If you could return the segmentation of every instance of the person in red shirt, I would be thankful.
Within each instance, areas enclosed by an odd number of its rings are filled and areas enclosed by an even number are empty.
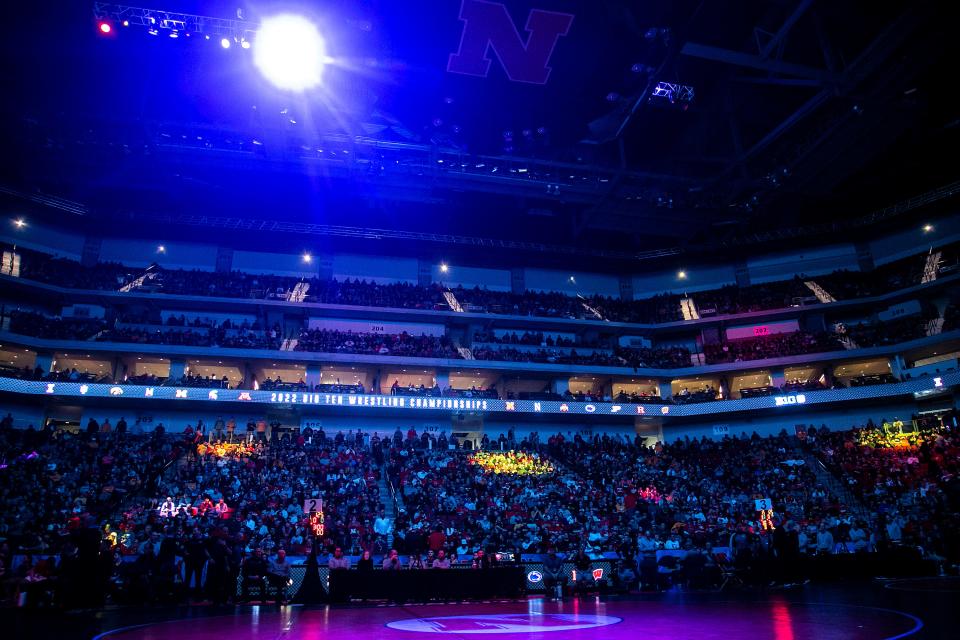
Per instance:
[[[443,532],[439,530],[439,527],[435,527],[432,533],[427,538],[428,547],[431,551],[438,552],[443,548],[447,540],[447,536]]]

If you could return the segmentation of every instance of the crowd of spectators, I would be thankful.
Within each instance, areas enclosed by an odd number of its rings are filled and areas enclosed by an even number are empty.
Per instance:
[[[48,317],[36,312],[14,310],[9,313],[10,322],[9,326],[11,333],[47,339],[70,340],[87,340],[106,329],[107,325],[100,319],[69,319],[58,317]]]
[[[66,585],[77,578],[71,563],[83,564],[94,594],[111,592],[116,600],[176,600],[200,585],[205,566],[207,595],[217,602],[236,596],[236,585],[262,578],[287,554],[332,556],[331,568],[351,565],[343,556],[363,555],[369,564],[396,551],[410,556],[410,567],[431,566],[438,557],[458,559],[478,553],[562,553],[568,558],[615,554],[623,566],[644,570],[658,550],[677,551],[712,562],[714,548],[724,548],[733,564],[756,571],[776,554],[827,555],[843,551],[866,552],[889,545],[913,545],[940,564],[957,561],[958,430],[948,424],[903,437],[873,428],[836,433],[809,427],[801,439],[786,435],[688,439],[648,446],[638,436],[555,433],[544,440],[534,431],[521,438],[512,431],[478,443],[493,464],[474,464],[465,444],[442,432],[338,433],[332,437],[310,429],[290,434],[253,417],[247,421],[248,445],[198,446],[203,440],[232,441],[241,428],[232,417],[209,426],[199,421],[173,436],[160,426],[151,434],[91,419],[84,432],[13,430],[10,416],[0,422],[0,533],[5,540],[2,559],[28,554],[9,586],[29,592],[28,573]],[[804,447],[818,455],[870,508],[865,518],[827,489],[804,459]],[[322,498],[326,515],[324,536],[315,540],[303,503]],[[759,496],[773,501],[775,517],[762,520],[754,503]],[[384,486],[396,487],[396,519],[386,515]],[[58,553],[61,561],[33,559]],[[481,556],[473,555],[477,566],[488,566]]]
[[[839,333],[851,339],[858,347],[862,348],[893,345],[921,338],[926,336],[927,322],[931,319],[928,315],[913,316],[887,321],[876,320],[869,322],[863,322],[852,325],[843,325]]]
[[[550,348],[555,347],[580,347],[597,348],[603,346],[598,339],[589,340],[575,339],[566,336],[545,334],[539,331],[527,331],[519,334],[514,332],[497,335],[491,331],[476,331],[473,338],[473,343],[486,343],[533,346]]]
[[[942,563],[948,558],[955,562],[960,551],[960,541],[957,537],[960,525],[960,430],[952,424],[953,417],[947,414],[943,425],[937,420],[925,429],[921,421],[919,430],[898,421],[867,424],[849,431],[833,432],[811,430],[808,436],[809,447],[863,502],[874,516],[876,528],[882,528],[890,542],[921,547],[926,555]]]
[[[815,333],[800,331],[781,333],[743,339],[704,344],[703,349],[707,364],[714,364],[745,361],[842,350],[843,348],[835,334],[824,332]]]
[[[415,336],[405,332],[398,334],[360,333],[345,331],[322,329],[308,329],[301,333],[295,348],[300,351],[331,353],[343,353],[431,358],[456,359],[461,357],[447,336],[437,336],[425,335]]]
[[[598,295],[585,297],[556,292],[529,291],[518,293],[460,286],[448,289],[439,284],[423,286],[406,283],[380,283],[373,281],[324,279],[237,272],[222,273],[196,270],[166,269],[154,264],[144,270],[113,263],[85,267],[76,262],[33,251],[18,249],[22,256],[21,277],[72,288],[119,290],[123,288],[170,294],[244,298],[290,299],[291,295],[299,295],[304,301],[330,304],[417,309],[450,309],[443,294],[449,290],[464,309],[471,312],[643,323],[664,323],[684,320],[679,306],[682,295],[669,293],[632,301]],[[805,285],[806,276],[798,275],[794,279],[746,286],[727,286],[714,290],[697,292],[691,296],[704,316],[747,312],[795,306],[799,302],[817,304],[817,299]],[[839,271],[812,279],[836,299],[846,299],[879,294],[920,283],[926,255],[915,255],[880,267],[870,272]]]

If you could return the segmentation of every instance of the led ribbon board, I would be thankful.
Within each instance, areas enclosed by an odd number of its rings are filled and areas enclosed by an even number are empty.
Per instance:
[[[509,400],[448,397],[272,391],[159,386],[151,387],[134,385],[36,381],[0,377],[0,393],[5,393],[63,398],[107,398],[121,402],[129,400],[152,401],[190,401],[334,408],[360,413],[375,410],[506,413],[529,414],[563,414],[628,417],[645,416],[696,416],[793,406],[895,397],[960,385],[960,372],[950,372],[935,379],[921,378],[897,383],[807,392],[803,394],[749,398],[680,405],[566,401],[556,400]]]

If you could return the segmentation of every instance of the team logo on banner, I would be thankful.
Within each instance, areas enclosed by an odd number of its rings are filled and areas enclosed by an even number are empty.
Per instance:
[[[532,634],[589,629],[615,624],[621,622],[621,618],[610,616],[584,614],[536,613],[518,613],[516,614],[499,614],[471,615],[405,619],[388,622],[386,626],[394,630],[412,632],[458,634],[515,634],[519,633]]]
[[[665,406],[661,407],[661,413],[665,415],[667,415],[669,412],[669,408],[668,406]]]
[[[187,398],[188,396],[188,390],[186,389],[176,389],[175,392],[175,398]]]
[[[243,401],[251,401],[252,399],[251,394],[248,392],[241,392],[238,396],[238,400]]]
[[[79,391],[81,395],[85,395],[89,390],[89,386],[85,384],[79,387]]]
[[[562,412],[568,412],[569,410],[569,406],[565,403],[564,403],[560,405],[559,410]]]
[[[123,395],[124,392],[122,388],[118,386],[114,386],[113,388],[112,386],[109,392],[111,396],[119,396]]]
[[[510,401],[506,401],[505,404],[505,410],[508,411],[514,411],[516,410],[515,403],[516,402]]]
[[[46,392],[47,394],[51,394],[55,393],[55,383],[47,383],[46,388]]]
[[[150,387],[146,387],[148,388],[145,388],[145,397],[153,397],[154,395],[154,388]]]
[[[645,407],[637,405],[636,409],[636,413],[639,415],[644,415],[645,413]]]
[[[208,399],[211,400],[218,400],[218,390],[210,390],[208,393]]]

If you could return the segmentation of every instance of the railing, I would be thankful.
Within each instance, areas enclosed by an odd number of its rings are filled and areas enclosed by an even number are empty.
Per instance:
[[[448,305],[452,311],[459,313],[463,313],[464,309],[463,308],[455,296],[452,291],[444,291],[443,295]]]
[[[692,298],[683,298],[680,302],[681,313],[684,320],[696,320],[700,319],[700,315],[695,303]]]
[[[287,296],[287,301],[301,303],[306,300],[310,285],[308,282],[298,282]]]
[[[927,257],[921,282],[923,284],[937,280],[939,268],[942,258],[942,252],[938,251],[931,251]]]
[[[926,336],[933,336],[941,334],[945,319],[942,317],[937,317],[928,321],[926,326],[925,333]]]
[[[810,280],[811,281],[804,281],[805,286],[812,291],[818,300],[823,304],[836,302],[836,299],[824,289],[824,288],[814,281]]]

